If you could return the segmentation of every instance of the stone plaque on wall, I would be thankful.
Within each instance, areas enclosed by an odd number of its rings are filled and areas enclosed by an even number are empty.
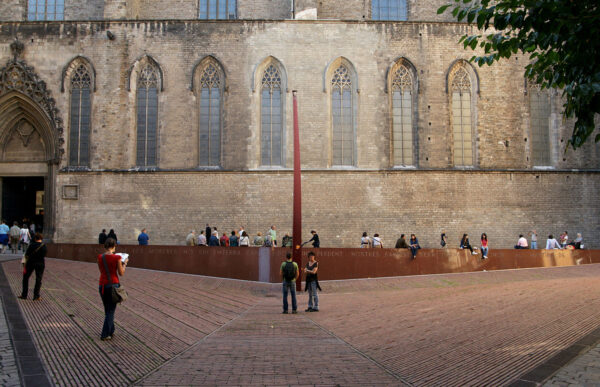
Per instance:
[[[75,184],[70,184],[66,185],[63,185],[63,199],[76,200],[78,199],[79,187],[79,185]]]

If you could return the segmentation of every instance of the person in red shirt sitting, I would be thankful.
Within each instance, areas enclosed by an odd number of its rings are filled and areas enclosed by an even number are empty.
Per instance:
[[[99,254],[97,260],[100,273],[99,284],[99,291],[104,307],[105,313],[105,317],[101,335],[101,340],[111,340],[114,333],[114,316],[117,304],[112,299],[112,287],[120,287],[119,276],[123,276],[125,272],[126,264],[121,261],[121,256],[114,254],[116,247],[116,242],[114,238],[109,238],[104,242],[105,254]],[[107,270],[110,275],[110,280],[107,274]]]

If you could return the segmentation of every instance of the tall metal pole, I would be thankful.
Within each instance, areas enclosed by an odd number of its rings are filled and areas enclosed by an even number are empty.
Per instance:
[[[302,264],[301,246],[302,240],[302,224],[301,201],[301,179],[300,156],[300,147],[299,134],[298,115],[296,91],[293,89],[293,102],[294,138],[294,176],[293,199],[293,261],[297,263],[301,272]],[[296,282],[296,289],[300,291],[301,289],[301,275]]]

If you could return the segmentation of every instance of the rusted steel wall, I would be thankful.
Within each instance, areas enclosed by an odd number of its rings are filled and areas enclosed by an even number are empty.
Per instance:
[[[118,245],[116,252],[130,253],[130,261],[128,265],[132,267],[174,272],[257,281],[259,277],[258,266],[258,248],[233,248],[177,246],[156,246]],[[90,262],[96,262],[98,255],[105,251],[101,245],[73,244],[48,244],[48,257]]]
[[[450,273],[523,268],[567,266],[581,264],[600,263],[600,250],[516,250],[512,249],[490,250],[488,260],[482,260],[481,254],[471,255],[469,251],[457,249],[423,249],[419,251],[416,259],[412,261],[410,251],[406,249],[345,249],[329,248],[311,249],[302,249],[303,267],[306,265],[308,252],[315,251],[319,264],[319,279],[328,280]],[[280,281],[279,268],[290,249],[280,248],[266,248],[159,246],[119,245],[117,251],[131,254],[130,266],[141,268],[256,281],[260,279],[276,282]],[[48,249],[48,256],[58,258],[90,262],[96,262],[96,256],[104,251],[100,245],[66,244],[49,244]],[[263,259],[263,264],[259,265],[259,252]],[[259,267],[266,271],[260,276]]]

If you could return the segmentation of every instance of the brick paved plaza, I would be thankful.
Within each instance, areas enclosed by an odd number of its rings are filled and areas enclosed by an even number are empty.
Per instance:
[[[117,308],[115,337],[109,342],[100,341],[99,336],[103,319],[102,305],[97,291],[98,266],[87,263],[47,259],[41,302],[17,300],[51,381],[59,386],[82,385],[433,385],[453,386],[476,385],[534,385],[536,374],[568,364],[563,355],[574,348],[586,349],[582,342],[594,346],[600,337],[600,265],[361,280],[331,281],[322,283],[319,313],[305,313],[307,295],[299,294],[299,315],[281,315],[280,286],[128,268],[123,281],[131,298]],[[599,350],[595,348],[579,358],[588,364],[580,367],[574,362],[565,367],[547,384],[554,386],[600,384]],[[21,271],[18,260],[1,263],[13,293],[20,292]],[[3,325],[0,325],[1,365],[12,371],[4,344]],[[0,381],[4,386],[15,382],[3,375]]]

